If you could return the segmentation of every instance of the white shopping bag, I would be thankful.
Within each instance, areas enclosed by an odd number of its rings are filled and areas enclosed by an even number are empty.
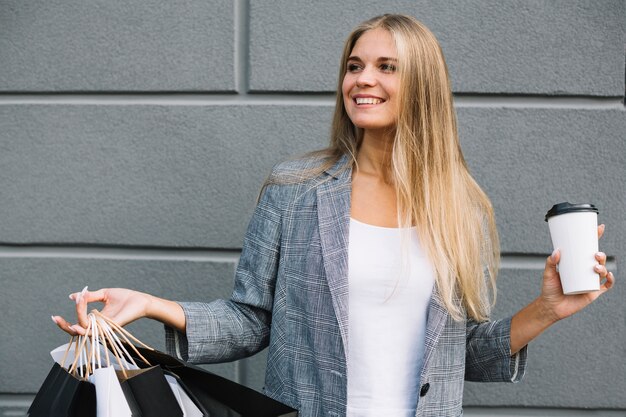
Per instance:
[[[92,334],[92,339],[90,355],[91,363],[91,373],[88,377],[88,380],[95,385],[96,393],[97,417],[132,417],[132,413],[127,400],[123,392],[114,368],[110,362],[108,354],[105,356],[107,364],[103,368],[102,359],[98,347],[102,347],[100,343],[100,328],[94,315],[90,315]],[[106,335],[102,334],[103,339]]]
[[[113,367],[96,368],[88,378],[89,381],[95,385],[96,389],[97,413],[97,417],[132,417],[132,413]]]
[[[203,413],[201,411],[194,403],[184,390],[178,383],[175,377],[166,374],[165,377],[176,398],[183,413],[183,417],[203,417]]]

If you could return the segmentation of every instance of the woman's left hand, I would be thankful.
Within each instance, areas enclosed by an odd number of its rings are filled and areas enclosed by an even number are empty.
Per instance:
[[[581,310],[611,288],[614,284],[615,279],[612,272],[608,272],[606,265],[606,255],[602,252],[596,253],[595,257],[598,263],[595,267],[595,272],[598,274],[601,281],[600,290],[582,294],[568,295],[564,295],[557,266],[560,260],[560,253],[558,249],[547,259],[543,277],[543,283],[541,296],[539,298],[546,314],[550,315],[553,321],[557,321],[572,315]],[[598,227],[598,235],[599,239],[603,235],[605,227],[603,224]]]

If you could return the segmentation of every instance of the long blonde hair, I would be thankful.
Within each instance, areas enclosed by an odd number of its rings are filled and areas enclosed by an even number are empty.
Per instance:
[[[318,174],[332,166],[345,154],[351,156],[349,164],[354,167],[362,133],[348,117],[342,97],[342,81],[347,69],[347,61],[355,44],[363,33],[376,28],[386,29],[392,36],[397,48],[400,85],[398,101],[400,105],[391,159],[392,178],[397,197],[400,227],[417,226],[420,239],[433,265],[438,293],[452,317],[461,321],[467,316],[478,321],[487,320],[496,294],[495,283],[499,261],[499,245],[493,210],[489,199],[470,174],[461,151],[447,66],[439,44],[435,37],[426,27],[411,16],[387,14],[370,19],[356,27],[346,41],[341,59],[336,102],[329,148],[314,153],[325,161],[310,175]]]

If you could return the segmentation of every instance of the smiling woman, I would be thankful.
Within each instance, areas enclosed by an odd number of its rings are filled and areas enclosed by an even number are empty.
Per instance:
[[[336,416],[441,417],[462,415],[463,380],[517,382],[525,373],[526,345],[551,324],[584,308],[613,286],[614,276],[606,270],[606,255],[597,252],[595,270],[603,282],[598,292],[564,296],[557,271],[559,251],[546,259],[541,296],[512,317],[490,322],[489,316],[499,257],[498,237],[491,202],[468,172],[460,147],[448,73],[442,50],[431,32],[411,16],[385,14],[362,23],[347,38],[340,65],[340,77],[329,147],[321,151],[276,165],[265,184],[246,233],[231,298],[209,302],[175,302],[127,289],[107,289],[73,294],[79,323],[72,326],[59,316],[52,318],[66,332],[84,334],[88,302],[104,302],[103,313],[123,325],[145,316],[165,323],[168,352],[194,363],[225,362],[255,354],[269,345],[264,393],[299,410],[299,417]]]

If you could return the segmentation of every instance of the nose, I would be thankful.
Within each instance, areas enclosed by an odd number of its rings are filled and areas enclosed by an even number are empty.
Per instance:
[[[376,80],[374,72],[369,66],[366,66],[358,75],[356,79],[356,86],[360,88],[373,86],[376,84]]]

